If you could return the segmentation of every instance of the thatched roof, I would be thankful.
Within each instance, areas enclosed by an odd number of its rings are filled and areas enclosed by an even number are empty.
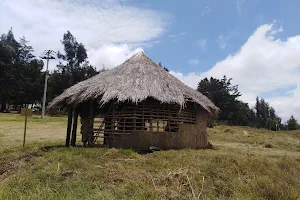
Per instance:
[[[154,62],[142,52],[139,52],[117,67],[110,70],[108,70],[86,80],[78,83],[67,89],[50,103],[49,108],[71,106],[73,106],[91,99],[97,99],[100,105],[102,105],[114,99],[115,99],[121,102],[126,101],[130,101],[137,103],[149,97],[156,99],[163,103],[176,103],[183,107],[187,101],[195,102],[201,106],[211,114],[215,115],[219,110],[208,98],[199,92],[187,86]]]

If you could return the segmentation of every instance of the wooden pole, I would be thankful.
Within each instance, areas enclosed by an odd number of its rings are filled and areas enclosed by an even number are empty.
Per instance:
[[[71,142],[71,146],[76,146],[76,141],[77,127],[78,119],[79,109],[77,108],[75,108],[74,111],[73,126],[72,131]]]
[[[152,114],[153,116],[152,103],[150,103],[150,131],[153,132],[153,123],[152,125],[153,122],[153,118]]]
[[[67,126],[66,141],[65,146],[68,147],[69,147],[70,143],[70,136],[72,125],[72,108],[70,108],[72,107],[68,108],[68,122]]]
[[[25,122],[24,131],[23,144],[23,149],[25,146],[26,132],[27,126],[27,112],[28,108],[26,106],[25,113]]]
[[[89,115],[90,123],[90,131],[88,139],[88,146],[93,146],[94,140],[94,134],[93,136],[94,132],[93,130],[94,126],[94,122],[95,110],[95,102],[96,104],[95,100],[90,100],[90,114],[89,112],[90,116]]]

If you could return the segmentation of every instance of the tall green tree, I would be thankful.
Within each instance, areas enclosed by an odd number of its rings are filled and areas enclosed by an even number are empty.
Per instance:
[[[9,104],[21,105],[38,102],[41,98],[42,84],[41,80],[42,76],[42,71],[43,64],[42,60],[37,60],[33,54],[33,48],[29,45],[24,36],[18,43],[15,39],[11,28],[7,34],[2,34],[0,41],[0,49],[1,53],[0,62],[0,89],[1,109],[2,113],[6,109],[6,105]]]
[[[255,112],[251,109],[250,109],[248,104],[238,100],[237,100],[233,102],[232,109],[229,115],[228,116],[228,120],[229,124],[233,125],[246,126],[255,126],[256,117],[255,116]]]
[[[64,49],[64,54],[60,53],[59,51],[58,56],[58,57],[62,59],[68,63],[66,65],[60,64],[60,66],[65,72],[70,74],[69,85],[70,86],[76,83],[74,77],[74,72],[79,70],[78,69],[82,66],[80,65],[85,62],[87,58],[87,53],[85,48],[83,44],[77,42],[76,38],[72,35],[70,31],[66,31],[68,32],[63,35],[62,45],[63,43]]]
[[[256,99],[255,109],[256,111],[256,127],[260,128],[264,128],[272,130],[276,130],[282,127],[281,122],[281,118],[276,115],[275,109],[269,106],[269,105],[262,97],[260,100],[258,96]]]
[[[221,114],[220,112],[219,119],[222,120],[227,120],[230,114],[234,108],[238,97],[242,95],[240,93],[238,90],[238,86],[236,85],[232,85],[231,82],[232,79],[228,79],[225,75],[222,79],[217,79],[212,77],[209,79],[206,78],[201,80],[198,84],[197,90],[208,97],[210,99],[221,109]]]
[[[53,71],[49,76],[49,85],[47,93],[48,94],[47,98],[47,102],[51,101],[54,98],[62,93],[65,89],[69,87],[69,86],[71,75],[67,70],[65,66],[60,63],[57,67],[58,69]],[[88,62],[85,62],[82,66],[82,67],[74,69],[73,74],[73,81],[76,83],[87,79],[103,71],[105,70],[103,70],[97,71],[96,68],[88,64]]]
[[[16,84],[18,88],[18,92],[15,92],[13,99],[14,104],[22,105],[25,104],[25,105],[29,104],[40,103],[41,101],[43,89],[43,75],[42,71],[43,67],[43,61],[37,58],[33,54],[34,51],[32,46],[28,45],[28,40],[27,42],[25,37],[21,38],[19,43],[20,45],[19,53],[17,58],[16,67],[18,74]]]
[[[17,72],[14,66],[18,52],[19,47],[19,43],[15,40],[12,29],[10,29],[7,34],[3,34],[0,39],[0,88],[1,112],[3,112],[7,109],[6,106],[9,101],[10,97],[14,92],[15,83],[14,82],[16,79]]]
[[[299,125],[297,121],[294,117],[293,114],[287,122],[288,131],[289,130],[295,130],[299,129]]]
[[[223,120],[228,120],[229,124],[234,125],[252,126],[253,127],[264,128],[272,130],[276,130],[281,127],[281,119],[276,114],[274,108],[270,107],[268,103],[263,99],[256,98],[256,104],[254,109],[250,109],[249,105],[243,102],[238,99],[242,94],[238,91],[238,85],[232,85],[231,82],[232,79],[227,79],[225,75],[222,79],[217,79],[212,77],[209,79],[205,78],[199,82],[197,90],[209,98],[219,107],[221,111],[218,119]]]
[[[85,48],[83,44],[78,42],[77,41],[70,31],[66,31],[68,32],[63,35],[63,39],[61,42],[64,47],[64,53],[58,52],[58,57],[62,59],[62,60],[66,62],[61,62],[57,65],[57,69],[52,72],[49,76],[49,83],[47,101],[48,102],[63,92],[67,88],[79,82],[89,78],[97,74],[102,71],[97,71],[95,67],[91,66],[87,60],[87,53]]]
[[[10,82],[12,85],[12,81],[14,78],[14,74],[12,64],[13,66],[13,62],[12,62],[15,51],[14,50],[11,46],[7,45],[1,40],[0,43],[0,91],[0,99],[1,107],[0,109],[3,113],[6,109],[7,99],[10,93],[12,92],[11,89]]]

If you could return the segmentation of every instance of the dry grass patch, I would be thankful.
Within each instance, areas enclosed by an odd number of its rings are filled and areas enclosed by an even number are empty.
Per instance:
[[[0,126],[1,135],[0,140],[0,162],[7,164],[5,168],[10,168],[9,163],[18,166],[0,178],[0,199],[284,199],[300,199],[300,137],[298,132],[272,132],[265,130],[259,130],[246,127],[233,127],[223,126],[209,129],[208,139],[216,149],[202,150],[174,150],[157,152],[143,155],[130,150],[97,148],[70,148],[58,147],[41,149],[42,146],[52,146],[64,143],[65,125],[65,118],[50,118],[44,121],[34,117],[29,122],[32,132],[36,137],[28,140],[28,146],[22,150],[20,142],[8,139],[12,131],[16,131],[22,127],[22,120],[17,116],[5,116],[0,114]],[[40,142],[39,138],[47,133],[51,136],[51,141]],[[266,148],[267,144],[272,144],[272,148]],[[12,129],[8,129],[6,125],[11,125]],[[7,128],[3,131],[3,124]]]
[[[147,155],[140,155],[130,150],[104,149],[59,148],[46,154],[42,157],[34,158],[23,170],[18,172],[2,181],[0,188],[0,199],[16,199],[33,197],[37,199],[51,199],[55,198],[64,199],[104,199],[103,194],[106,199],[297,199],[300,194],[300,161],[299,157],[287,156],[279,157],[275,159],[259,155],[247,155],[236,150],[222,149],[222,152],[215,150],[191,150],[165,151]]]

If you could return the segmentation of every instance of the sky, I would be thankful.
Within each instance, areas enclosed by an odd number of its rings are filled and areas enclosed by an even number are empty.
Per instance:
[[[300,122],[300,28],[299,24],[300,14],[300,0],[226,0],[186,0],[72,0],[0,0],[0,34],[5,33],[12,27],[16,38],[25,36],[35,50],[35,55],[40,56],[45,49],[57,50],[63,51],[61,41],[64,33],[69,30],[76,37],[78,41],[84,44],[87,50],[89,62],[98,69],[116,67],[136,52],[143,51],[155,62],[160,62],[169,69],[170,73],[191,87],[196,88],[199,81],[206,77],[222,78],[225,74],[228,78],[233,78],[232,83],[239,85],[239,90],[243,95],[239,98],[253,107],[257,96],[264,98],[271,106],[275,108],[277,113],[285,121],[293,114]],[[50,71],[54,69],[59,60],[51,60],[50,65]]]

